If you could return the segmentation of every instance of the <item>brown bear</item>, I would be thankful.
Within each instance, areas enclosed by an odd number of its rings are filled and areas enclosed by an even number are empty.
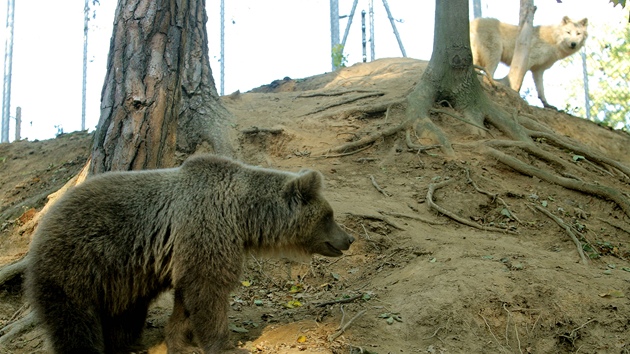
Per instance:
[[[178,168],[145,171],[111,172],[96,176],[69,191],[51,208],[37,229],[28,256],[25,291],[55,353],[115,353],[131,346],[140,337],[151,301],[168,289],[174,289],[174,309],[166,328],[166,343],[170,354],[202,349],[203,353],[217,353],[228,344],[227,315],[229,296],[240,276],[244,256],[249,252],[288,252],[309,255],[340,256],[354,240],[333,220],[333,210],[322,194],[322,175],[310,170],[293,173],[255,167],[212,155],[190,157]]]

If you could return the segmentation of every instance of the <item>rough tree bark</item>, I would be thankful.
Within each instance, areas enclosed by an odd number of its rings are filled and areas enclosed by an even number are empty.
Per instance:
[[[206,21],[205,0],[121,0],[117,6],[108,60],[108,68],[102,92],[101,113],[95,137],[92,156],[91,174],[112,170],[132,170],[171,167],[179,163],[180,158],[191,154],[201,146],[208,144],[215,153],[231,156],[233,152],[229,136],[232,117],[220,102],[213,79],[209,63]]]

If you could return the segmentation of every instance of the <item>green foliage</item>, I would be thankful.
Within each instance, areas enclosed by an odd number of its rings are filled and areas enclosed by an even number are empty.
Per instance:
[[[626,78],[630,70],[630,62],[627,57],[630,52],[630,26],[624,26],[619,28],[609,28],[600,35],[594,35],[589,38],[587,43],[586,56],[589,84],[591,111],[592,119],[602,123],[612,128],[630,131],[630,107],[628,103],[630,99],[630,81]],[[568,103],[567,110],[579,115],[586,116],[583,108],[571,109],[572,104]],[[580,60],[578,55],[574,60]]]
[[[336,44],[332,49],[332,54],[333,64],[335,68],[345,67],[347,62],[347,56],[344,56],[343,52],[344,46],[340,44]]]
[[[627,0],[610,0],[610,3],[614,4],[612,5],[614,6],[621,5],[623,9],[624,7],[625,9],[626,1]]]

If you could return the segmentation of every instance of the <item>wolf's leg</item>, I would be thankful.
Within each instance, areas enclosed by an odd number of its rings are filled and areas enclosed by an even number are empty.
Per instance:
[[[537,71],[532,71],[532,73],[538,96],[542,103],[544,107],[549,108],[554,108],[556,107],[550,105],[547,101],[545,97],[544,91],[543,78],[544,70],[535,70]]]

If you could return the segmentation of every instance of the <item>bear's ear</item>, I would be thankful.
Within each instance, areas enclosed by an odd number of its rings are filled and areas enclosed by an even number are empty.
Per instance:
[[[316,197],[322,188],[323,186],[323,180],[322,176],[319,172],[310,170],[303,170],[299,172],[299,176],[296,177],[287,182],[284,189],[284,193],[287,198],[292,201],[297,201],[308,202]]]

